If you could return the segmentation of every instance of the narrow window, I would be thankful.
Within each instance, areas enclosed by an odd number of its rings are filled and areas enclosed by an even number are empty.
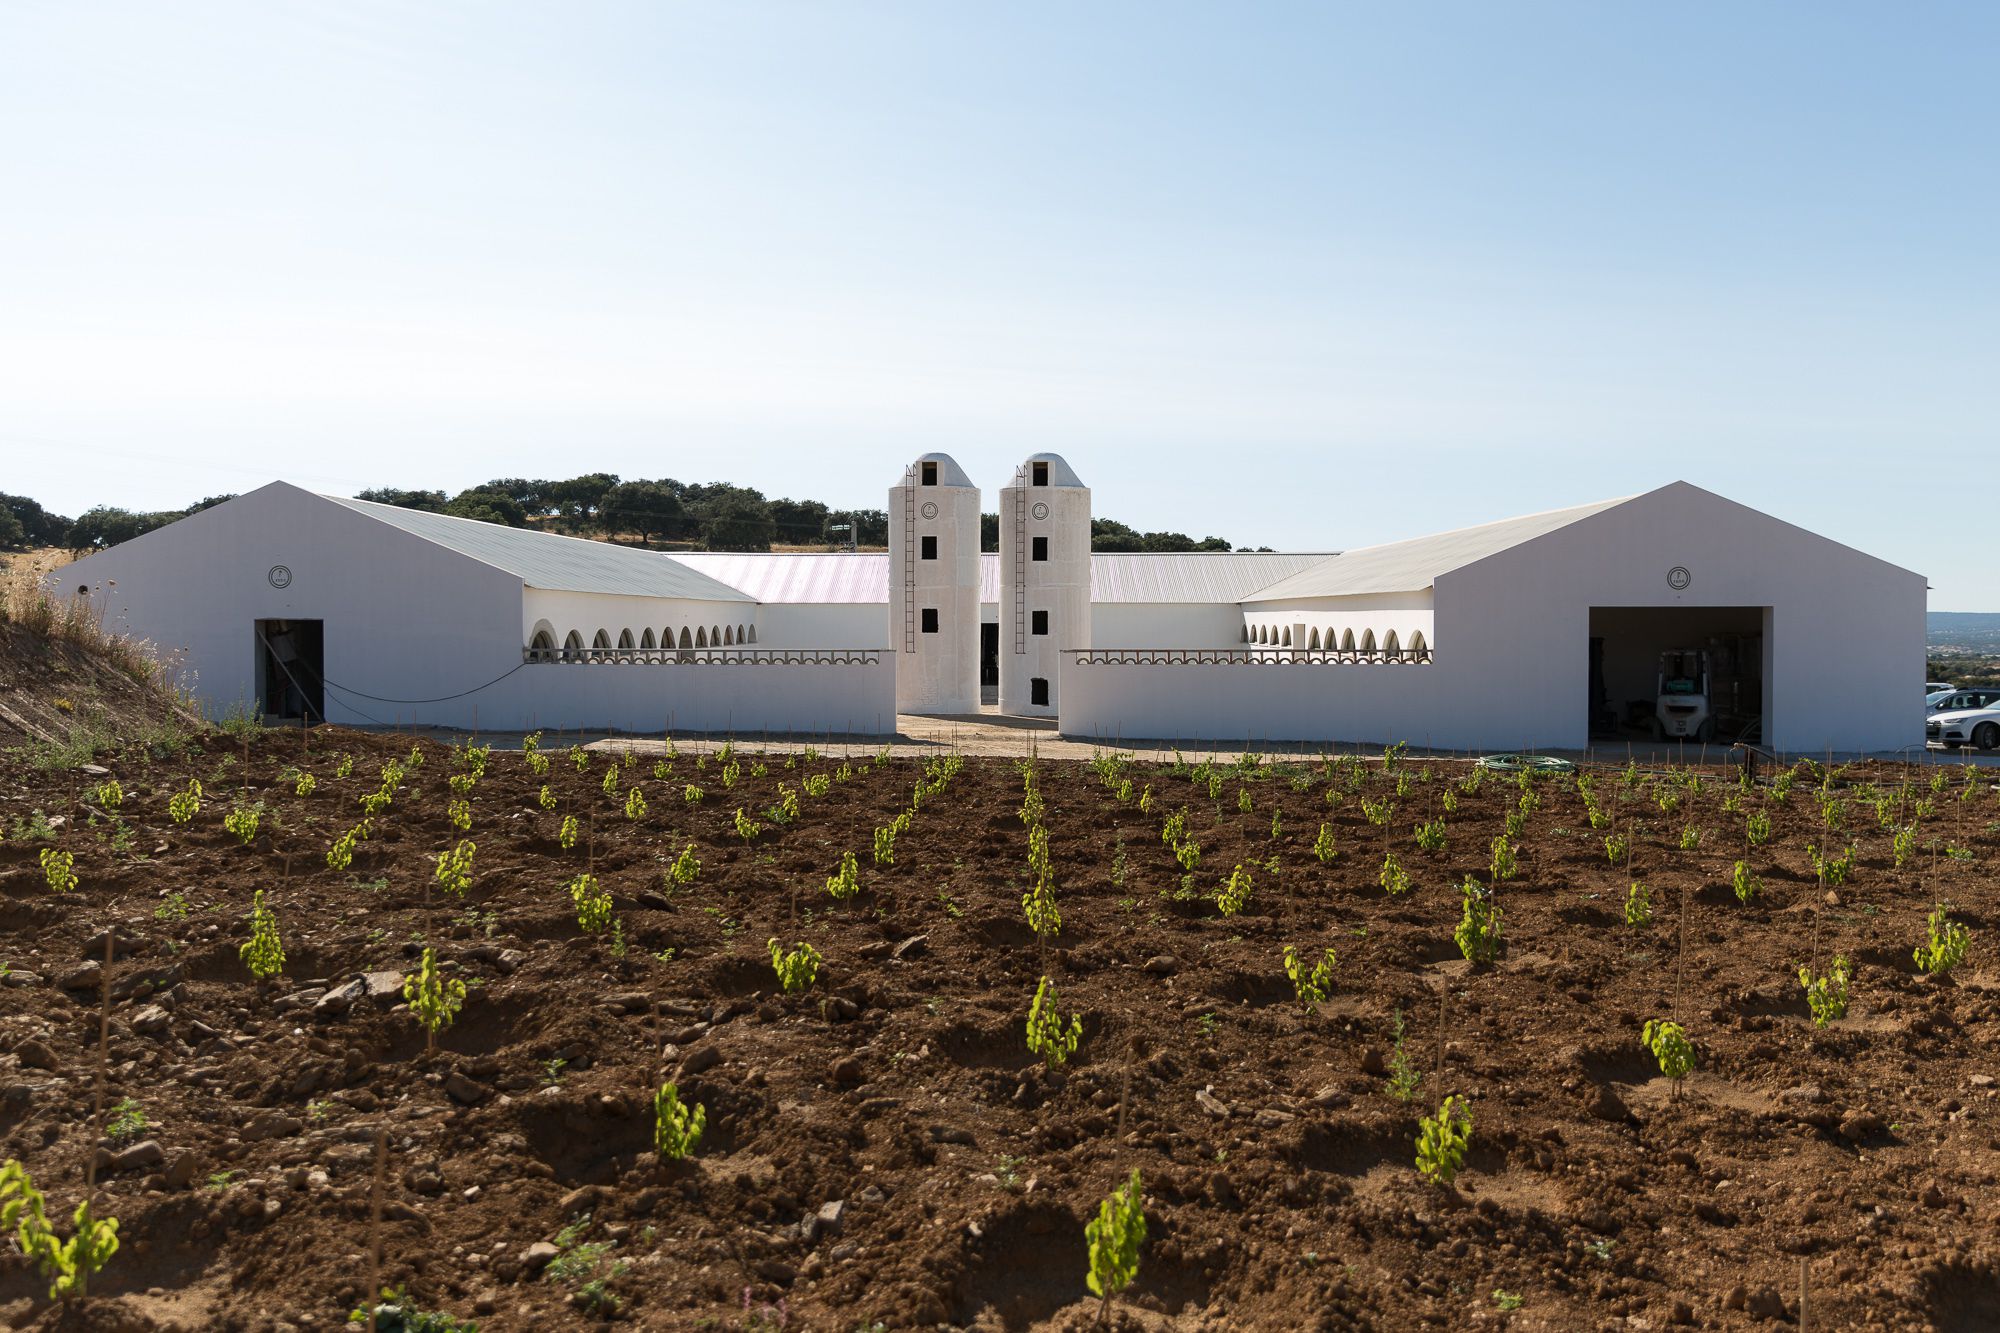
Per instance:
[[[921,622],[922,632],[929,634],[939,633],[939,613],[937,608],[927,608],[922,609]]]
[[[1049,706],[1049,696],[1048,679],[1037,677],[1030,680],[1031,693],[1030,705],[1041,706]]]
[[[1031,632],[1035,635],[1048,635],[1049,613],[1045,610],[1037,610],[1032,613],[1032,623]]]
[[[1032,539],[1032,560],[1039,562],[1044,562],[1048,560],[1048,537],[1038,536]]]
[[[922,463],[922,472],[921,483],[926,486],[934,486],[938,484],[938,464],[934,461],[927,461]]]
[[[920,555],[923,560],[937,560],[937,538],[934,534],[921,537],[921,550]]]
[[[1049,463],[1039,461],[1032,464],[1032,485],[1043,488],[1049,484]]]

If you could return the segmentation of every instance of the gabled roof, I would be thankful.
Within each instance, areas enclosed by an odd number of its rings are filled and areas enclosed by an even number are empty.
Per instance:
[[[1251,591],[1331,559],[1331,553],[1203,552],[1199,553],[1096,553],[1091,557],[1092,601],[1105,603],[1237,603]],[[890,557],[885,553],[750,553],[688,552],[670,557],[765,604],[887,604]],[[999,556],[986,552],[980,561],[980,598],[985,603],[999,600]]]
[[[1252,603],[1419,591],[1432,587],[1437,577],[1627,502],[1633,497],[1622,497],[1585,505],[1518,517],[1414,539],[1349,551],[1244,596],[1241,600]]]
[[[752,599],[733,588],[660,553],[584,539],[511,528],[497,524],[342,497],[324,496],[326,500],[518,577],[529,587],[558,591],[739,603]]]

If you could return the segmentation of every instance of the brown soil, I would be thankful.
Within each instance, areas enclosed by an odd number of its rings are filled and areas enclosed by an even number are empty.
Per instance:
[[[60,1315],[18,1257],[0,1258],[0,1325],[43,1328],[334,1329],[368,1288],[375,1140],[387,1132],[380,1281],[491,1330],[573,1327],[607,1317],[645,1328],[1091,1327],[1083,1223],[1135,1165],[1144,1173],[1149,1233],[1137,1282],[1111,1313],[1123,1328],[1746,1328],[1796,1318],[1804,1278],[1812,1328],[1972,1329],[2000,1324],[1995,1171],[2000,991],[1991,956],[2000,803],[1988,786],[1961,802],[1956,769],[1921,835],[1970,853],[1899,870],[1873,809],[1849,792],[1857,871],[1830,900],[1807,863],[1822,815],[1809,779],[1742,798],[1775,826],[1752,859],[1765,891],[1746,908],[1728,889],[1744,826],[1717,781],[1676,814],[1605,769],[1597,790],[1632,836],[1656,919],[1626,926],[1625,887],[1573,789],[1543,781],[1503,903],[1507,948],[1497,965],[1472,969],[1452,945],[1462,879],[1487,873],[1490,844],[1520,793],[1500,776],[1459,797],[1444,854],[1418,853],[1410,829],[1469,768],[1428,764],[1397,805],[1391,841],[1416,887],[1393,899],[1377,886],[1384,837],[1318,765],[1223,780],[1219,797],[1162,767],[1132,770],[1159,807],[1147,816],[1081,763],[1041,765],[1063,926],[1045,969],[1085,1022],[1081,1051],[1063,1071],[1042,1071],[1021,1036],[1041,964],[1020,908],[1026,840],[1015,764],[975,759],[917,813],[889,868],[871,863],[871,832],[905,806],[922,769],[906,758],[868,765],[748,843],[731,826],[839,757],[722,783],[715,759],[627,769],[651,808],[635,823],[599,787],[611,759],[552,756],[550,812],[518,753],[495,753],[472,799],[473,887],[465,903],[439,901],[432,860],[461,836],[445,819],[452,753],[433,744],[344,873],[323,857],[401,741],[322,731],[174,758],[105,760],[126,788],[118,818],[88,814],[85,779],[0,764],[0,1081],[0,1155],[23,1160],[66,1229],[93,1152],[100,990],[81,968],[103,926],[117,924],[106,1100],[137,1100],[160,1158],[96,1183],[124,1241],[85,1307]],[[366,972],[412,968],[421,935],[473,991],[434,1055],[394,994],[320,1016],[315,994]],[[1455,1188],[1426,1185],[1412,1166],[1417,1123],[1448,1092],[1469,1098],[1476,1132]],[[1199,890],[1272,855],[1241,915],[1181,897],[1160,821],[1184,805],[1202,849]],[[664,1077],[708,1111],[694,1160],[664,1167],[651,1158],[651,1092]],[[1947,981],[1919,977],[1909,955],[1938,896],[1975,930],[1972,960]],[[1798,962],[1839,951],[1858,963],[1849,1016],[1816,1031],[1795,976]],[[237,957],[255,889],[277,909],[289,958],[283,981],[259,987]],[[1677,1100],[1637,1040],[1644,1019],[1679,1012],[1700,1062]],[[565,883],[588,865],[614,893],[628,953],[579,932]],[[1315,1014],[1297,1004],[1280,962],[1284,946],[1339,952],[1335,993]],[[812,941],[826,963],[804,995],[778,994],[764,943]],[[1399,1011],[1420,1087],[1402,1102],[1381,1072]],[[265,828],[247,849],[221,827],[231,804],[263,801]],[[824,883],[845,850],[860,858],[863,894],[839,906]],[[38,851],[73,851],[80,889],[49,893]],[[197,774],[209,794],[189,825],[169,820],[167,799]],[[703,865],[692,886],[672,890],[662,872],[690,842]],[[530,1277],[526,1251],[561,1237],[565,1258]],[[1844,775],[1887,785],[1939,771],[1876,767]],[[34,809],[66,820],[51,842],[31,838]],[[320,781],[301,799],[278,776],[294,764]],[[1373,763],[1362,796],[1388,796],[1396,779]],[[1330,865],[1311,852],[1322,819],[1340,848]],[[556,837],[565,811],[588,829],[571,852]],[[1707,829],[1702,851],[1676,850],[1686,823]],[[582,1308],[592,1275],[617,1307]]]

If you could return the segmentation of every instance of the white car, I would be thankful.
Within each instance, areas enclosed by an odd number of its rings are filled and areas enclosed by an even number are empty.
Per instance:
[[[1956,750],[1969,743],[1980,751],[1991,751],[2000,748],[2000,703],[1981,708],[1955,709],[1934,714],[1926,721],[1926,739],[1928,744],[1941,745],[1948,750]]]
[[[1927,696],[1927,712],[1932,714],[1989,708],[2000,702],[2000,686],[1977,687],[1955,688]]]

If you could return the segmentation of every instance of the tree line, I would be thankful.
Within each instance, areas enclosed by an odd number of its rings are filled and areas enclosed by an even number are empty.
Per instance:
[[[383,487],[360,491],[356,499],[509,526],[613,541],[731,551],[768,551],[775,545],[846,546],[881,547],[888,542],[888,515],[883,509],[840,510],[816,500],[772,499],[755,489],[723,482],[685,483],[672,479],[622,479],[614,474],[594,473],[563,480],[500,478],[455,493]],[[72,519],[48,511],[31,498],[0,494],[0,548],[56,546],[80,552],[102,549],[235,497],[209,496],[184,509],[143,512],[99,505]],[[1092,550],[1107,552],[1230,551],[1230,542],[1213,536],[1198,540],[1178,532],[1143,532],[1113,520],[1097,518],[1092,523]],[[981,545],[983,551],[999,550],[999,515],[982,514]]]

